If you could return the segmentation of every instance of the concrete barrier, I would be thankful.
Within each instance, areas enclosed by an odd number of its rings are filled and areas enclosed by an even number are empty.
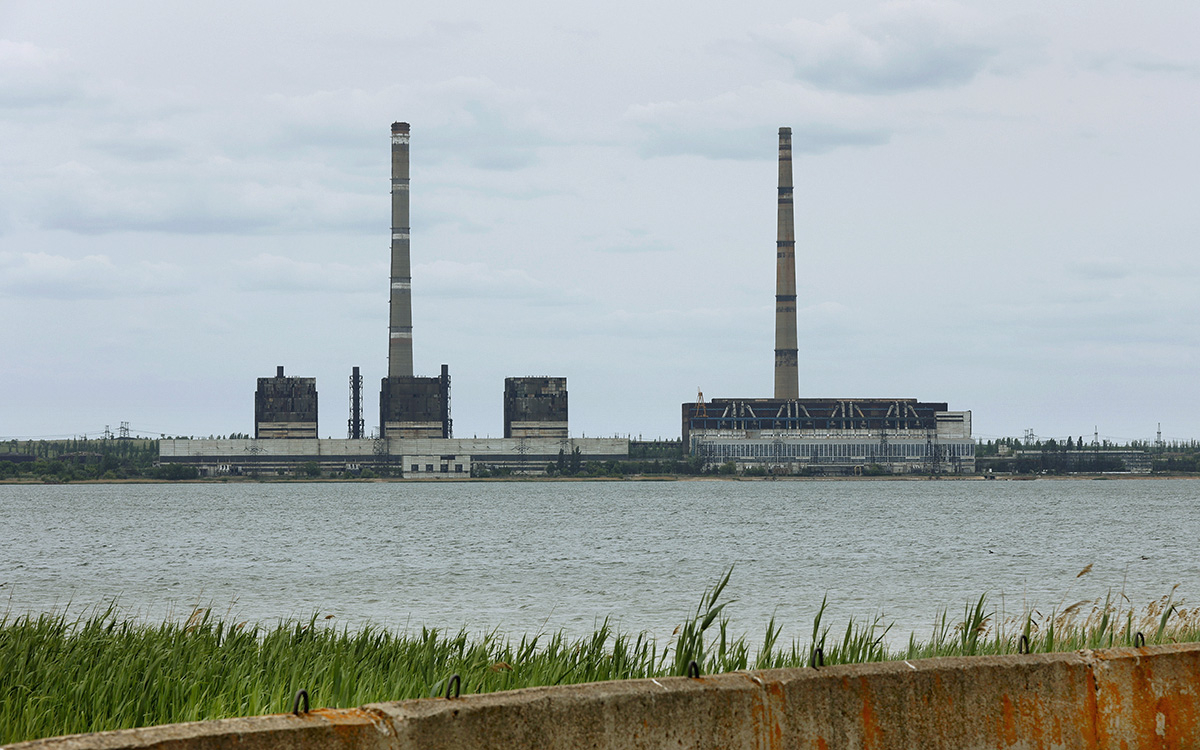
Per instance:
[[[47,739],[8,746],[7,750],[211,750],[233,748],[240,750],[422,750],[474,748],[715,748],[911,749],[922,748],[1200,748],[1200,643],[1062,654],[920,660],[806,669],[750,671],[697,678],[665,678],[530,689],[482,695],[374,704],[355,709],[319,709],[302,716],[281,715],[202,722]]]

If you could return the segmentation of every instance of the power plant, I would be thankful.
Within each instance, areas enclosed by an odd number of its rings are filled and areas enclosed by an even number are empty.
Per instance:
[[[742,469],[757,468],[780,474],[909,473],[974,473],[975,444],[971,436],[971,412],[949,411],[947,403],[923,403],[913,399],[875,398],[800,398],[798,376],[797,303],[791,128],[779,129],[774,372],[774,398],[702,399],[682,405],[682,442],[691,455],[703,458],[707,467],[730,463]]]
[[[323,470],[358,471],[373,467],[403,477],[442,478],[495,470],[538,474],[566,454],[587,462],[628,459],[629,440],[618,438],[571,438],[569,430],[566,378],[549,376],[505,378],[503,438],[453,438],[449,366],[443,363],[437,377],[414,375],[410,209],[410,124],[398,121],[391,126],[391,215],[387,375],[381,379],[378,426],[370,438],[365,433],[362,403],[363,379],[357,366],[351,372],[347,439],[318,438],[316,379],[285,376],[281,365],[273,378],[259,378],[255,399],[255,439],[160,441],[161,461],[196,465],[206,474],[294,471],[299,464],[315,463]],[[800,398],[795,226],[791,129],[779,129],[773,398],[699,398],[682,406],[682,448],[709,467],[727,464],[779,474],[846,473],[973,472],[975,456],[970,411],[949,411],[947,403],[928,403],[906,398]]]
[[[453,439],[449,366],[443,363],[438,377],[414,376],[410,209],[410,124],[396,121],[391,127],[391,219],[387,375],[381,380],[378,426],[373,437],[365,436],[362,403],[362,376],[355,366],[350,377],[350,406],[346,439],[318,439],[316,379],[285,377],[282,365],[273,378],[259,378],[255,401],[255,440],[164,440],[159,443],[161,461],[196,465],[206,474],[256,473],[293,471],[298,465],[313,462],[323,470],[358,471],[368,467],[409,478],[442,478],[487,471],[542,473],[563,455],[575,454],[586,461],[627,459],[629,440],[621,438],[573,438],[569,435],[566,377],[513,377],[504,379],[504,438]]]

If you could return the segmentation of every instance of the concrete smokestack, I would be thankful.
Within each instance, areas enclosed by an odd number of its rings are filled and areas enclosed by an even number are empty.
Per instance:
[[[798,363],[795,264],[794,215],[791,146],[791,128],[781,127],[779,131],[779,158],[777,241],[777,275],[774,398],[779,399],[795,399],[799,398],[798,383]]]
[[[392,172],[391,183],[392,215],[388,371],[389,377],[413,377],[412,314],[410,255],[409,196],[409,155],[410,125],[405,122],[394,122],[391,127],[392,155]]]

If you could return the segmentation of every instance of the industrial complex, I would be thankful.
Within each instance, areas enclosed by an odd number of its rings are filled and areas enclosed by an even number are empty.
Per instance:
[[[414,375],[409,208],[410,125],[399,121],[391,126],[391,246],[387,376],[381,379],[378,424],[371,436],[366,435],[362,407],[363,379],[357,366],[351,370],[347,439],[319,439],[317,419],[317,391],[315,378],[286,376],[281,365],[274,376],[257,379],[254,439],[160,441],[160,461],[193,465],[206,475],[293,471],[302,464],[314,464],[322,470],[357,472],[369,468],[408,478],[449,478],[495,471],[534,474],[570,454],[578,461],[620,461],[630,456],[628,439],[570,437],[566,377],[506,377],[503,394],[503,438],[459,439],[453,436],[449,366],[444,363],[436,377]],[[776,306],[773,397],[699,399],[682,405],[682,450],[710,468],[729,465],[776,474],[923,473],[973,473],[975,453],[970,411],[949,411],[947,403],[928,403],[906,398],[800,398],[796,268],[790,128],[779,129]]]
[[[204,475],[290,472],[303,464],[314,463],[323,471],[361,471],[365,467],[408,478],[452,478],[484,472],[542,473],[563,455],[575,455],[581,461],[613,461],[628,458],[629,441],[621,438],[570,438],[568,421],[566,377],[512,377],[504,379],[504,438],[455,439],[451,414],[451,383],[448,365],[443,364],[437,376],[425,377],[414,375],[409,209],[410,124],[398,121],[391,126],[391,255],[389,304],[388,371],[380,385],[378,426],[372,438],[365,435],[362,407],[363,379],[357,366],[350,376],[350,412],[346,439],[318,439],[316,379],[286,376],[281,365],[273,378],[259,378],[255,399],[255,439],[203,440],[163,440],[160,444],[160,461],[195,465]]]
[[[974,473],[975,443],[971,436],[971,412],[948,411],[947,403],[924,403],[910,398],[799,398],[797,308],[791,130],[785,127],[779,130],[774,373],[774,398],[721,398],[705,402],[701,393],[696,402],[682,405],[682,438],[685,448],[710,466],[732,462],[740,468],[763,468],[774,474],[912,473]]]

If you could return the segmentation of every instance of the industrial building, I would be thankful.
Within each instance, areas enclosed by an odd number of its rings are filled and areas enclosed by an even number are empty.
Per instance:
[[[317,438],[317,394],[315,378],[301,378],[284,376],[284,366],[278,366],[275,378],[258,378],[255,399],[255,437],[261,439],[284,438]]]
[[[975,443],[971,436],[971,412],[950,412],[945,403],[923,403],[913,399],[716,399],[683,405],[683,441],[693,455],[705,458],[705,464],[717,465],[729,462],[745,467],[764,466],[780,473],[858,473],[882,471],[889,473],[974,473]]]
[[[380,399],[380,435],[386,438],[451,438],[452,426],[450,419],[450,382],[447,365],[443,364],[439,377],[414,377],[409,205],[410,183],[409,169],[410,125],[405,122],[396,122],[391,125],[391,229],[388,374],[381,382]]]
[[[927,403],[911,399],[883,398],[799,398],[797,304],[791,130],[785,127],[779,129],[775,317],[774,398],[702,399],[682,405],[682,438],[684,447],[711,467],[731,462],[740,469],[759,468],[782,474],[909,473],[974,473],[975,443],[971,436],[970,411],[949,411],[947,403]]]
[[[504,438],[540,438],[563,439],[568,437],[568,415],[566,377],[514,377],[505,379],[504,406]]]
[[[380,399],[380,434],[386,438],[452,438],[452,424],[450,416],[450,379],[447,365],[442,365],[440,377],[390,376],[382,380]]]
[[[251,440],[245,439],[199,440],[164,439],[159,442],[160,461],[195,466],[202,475],[272,476],[278,473],[294,473],[304,464],[314,462],[322,471],[357,472],[365,469],[411,479],[451,479],[468,477],[481,470],[531,475],[545,473],[547,466],[557,461],[561,453],[570,454],[577,449],[583,461],[625,461],[628,457],[629,440],[622,438],[574,438],[556,439],[488,438],[448,439],[410,438],[374,439],[281,439]]]
[[[505,378],[503,438],[453,439],[449,366],[443,364],[437,377],[414,376],[409,207],[409,168],[410,124],[398,121],[391,126],[391,224],[387,376],[381,380],[378,428],[374,437],[366,437],[362,409],[363,377],[355,366],[350,377],[350,407],[346,439],[318,439],[316,379],[285,377],[281,366],[274,378],[259,378],[255,404],[255,440],[160,440],[160,461],[194,465],[205,475],[294,473],[301,465],[314,463],[324,471],[360,471],[368,468],[408,478],[451,478],[468,476],[481,470],[531,474],[542,473],[562,455],[575,453],[584,461],[626,460],[630,443],[624,438],[569,438],[566,377]]]

